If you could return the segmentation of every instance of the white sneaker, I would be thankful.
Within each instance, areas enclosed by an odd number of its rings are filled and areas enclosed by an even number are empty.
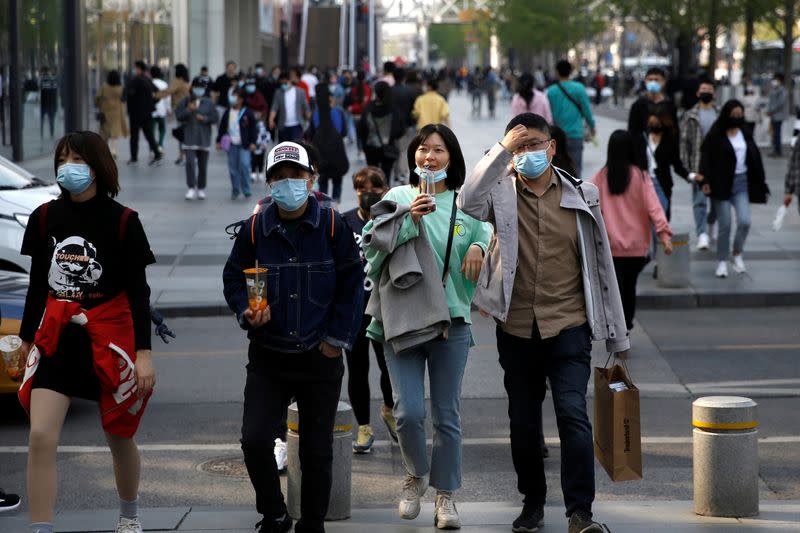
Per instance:
[[[461,524],[457,509],[454,501],[452,492],[446,491],[439,491],[436,496],[435,503],[435,525],[437,529],[461,529]]]
[[[277,467],[279,472],[284,472],[287,468],[287,443],[280,439],[275,439],[274,454]]]
[[[708,233],[702,233],[698,236],[697,245],[697,250],[701,251],[705,250],[709,250],[710,245],[710,241]]]
[[[197,198],[201,200],[205,200],[206,198],[206,193],[204,189],[198,189],[197,192]]]
[[[256,182],[257,178],[257,174],[255,172],[251,172],[250,177],[251,178],[251,182]]]
[[[732,259],[732,267],[734,271],[738,274],[744,274],[747,270],[741,254],[737,255],[734,255]]]
[[[718,225],[716,224],[708,224],[708,232],[710,235],[712,240],[717,241],[718,239]]]
[[[411,520],[415,519],[420,514],[420,498],[426,493],[428,486],[428,482],[427,478],[418,478],[408,474],[404,483],[399,504],[399,514],[402,519]]]
[[[120,517],[116,528],[115,533],[142,533],[142,527],[140,522],[137,518],[133,519],[122,517]]]
[[[728,277],[728,272],[727,263],[724,261],[720,261],[718,264],[715,274],[717,276],[715,277],[724,278]]]
[[[197,191],[193,188],[189,188],[185,196],[185,199],[190,201],[196,199],[197,195]]]

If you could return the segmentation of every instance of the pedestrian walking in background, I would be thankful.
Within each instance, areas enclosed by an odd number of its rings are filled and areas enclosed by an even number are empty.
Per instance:
[[[226,109],[231,105],[229,103],[232,90],[237,86],[239,77],[237,69],[237,65],[235,61],[228,61],[226,64],[226,69],[224,73],[217,77],[211,89],[212,95],[216,102],[216,106]]]
[[[385,176],[391,175],[391,170],[397,160],[401,155],[394,142],[404,134],[403,122],[393,104],[391,89],[385,82],[377,82],[375,86],[375,100],[369,103],[365,109],[358,124],[357,130],[360,143],[363,148],[367,164],[381,168]]]
[[[785,179],[784,194],[783,205],[788,208],[791,204],[793,194],[798,195],[798,212],[800,212],[800,143],[795,143],[790,158]]]
[[[716,121],[706,137],[701,150],[700,173],[703,177],[702,190],[711,198],[719,226],[716,252],[718,263],[715,273],[717,277],[728,277],[727,261],[731,261],[734,272],[739,273],[747,272],[742,256],[745,243],[751,224],[750,203],[766,203],[769,194],[761,154],[752,137],[744,126],[744,107],[738,100],[729,100],[722,108]],[[736,214],[736,230],[733,242],[733,256],[731,252],[732,207]]]
[[[128,136],[128,130],[122,98],[123,92],[120,75],[117,70],[111,70],[107,75],[106,81],[95,95],[95,104],[98,110],[98,116],[100,124],[100,136],[109,143],[111,154],[115,159],[117,155],[117,142],[119,138]]]
[[[397,69],[397,65],[392,61],[384,62],[382,70],[382,76],[376,81],[383,81],[387,83],[390,87],[394,87],[397,82],[395,75]]]
[[[698,250],[708,250],[710,246],[710,236],[712,232],[708,226],[716,220],[716,216],[708,208],[709,200],[702,191],[698,178],[702,143],[718,116],[718,110],[714,102],[715,96],[715,88],[713,82],[708,79],[704,79],[699,82],[697,93],[698,103],[682,115],[680,130],[680,158],[689,172],[688,178],[692,185],[692,202]]]
[[[49,124],[49,132],[51,139],[55,134],[55,118],[58,111],[58,101],[60,86],[59,80],[55,72],[51,72],[50,68],[44,67],[40,69],[39,90],[40,132],[40,138],[44,137],[45,118]]]
[[[647,71],[644,82],[646,92],[635,101],[630,110],[628,121],[628,130],[635,139],[647,130],[648,117],[653,108],[657,105],[666,111],[672,117],[672,122],[676,127],[676,134],[678,124],[677,107],[674,101],[665,94],[667,83],[667,76],[665,71],[658,67],[652,67]]]
[[[146,277],[146,267],[156,261],[137,213],[113,200],[120,190],[116,165],[105,141],[94,132],[72,132],[59,140],[54,156],[54,171],[62,196],[37,208],[31,215],[20,252],[31,257],[30,283],[20,330],[23,354],[28,358],[28,369],[18,395],[30,418],[28,469],[28,500],[32,532],[52,533],[57,489],[56,457],[61,431],[72,397],[97,402],[112,458],[120,508],[116,532],[142,533],[138,515],[139,480],[141,472],[139,452],[134,438],[155,383],[155,371],[152,363],[149,300],[150,290]]]
[[[743,95],[741,100],[745,109],[745,123],[749,130],[751,136],[756,137],[756,126],[761,123],[762,117],[761,111],[762,107],[757,89],[753,84],[749,76],[743,74],[741,83],[743,90]]]
[[[565,132],[559,126],[550,126],[551,136],[555,144],[555,152],[552,161],[552,165],[566,172],[571,176],[575,177],[576,173],[574,164],[567,149],[567,140]]]
[[[220,121],[216,140],[217,148],[228,152],[228,166],[232,187],[231,199],[236,201],[241,191],[247,199],[251,196],[249,173],[251,166],[251,157],[256,148],[258,133],[255,115],[244,104],[244,92],[240,89],[235,89],[228,98],[230,107],[225,110]]]
[[[154,137],[156,137],[160,150],[163,154],[164,142],[166,134],[166,124],[167,118],[171,112],[170,96],[158,96],[159,92],[168,90],[169,85],[163,79],[163,73],[160,68],[156,66],[151,66],[150,71],[151,79],[157,91],[154,97],[156,101],[155,105],[155,109],[152,114],[152,128]]]
[[[494,244],[484,263],[472,303],[497,320],[497,343],[509,404],[512,458],[518,478],[518,489],[524,496],[524,508],[512,525],[513,531],[537,531],[543,524],[547,488],[542,455],[531,451],[540,449],[541,405],[545,397],[545,379],[549,377],[561,444],[561,477],[570,533],[601,533],[603,527],[592,520],[592,504],[595,496],[593,438],[586,407],[586,391],[591,369],[591,340],[605,340],[607,352],[626,354],[630,344],[596,186],[567,175],[550,165],[555,150],[547,121],[539,115],[521,114],[507,124],[505,137],[482,158],[462,189],[457,202],[467,214],[492,223],[495,229]]]
[[[301,517],[293,530],[298,533],[323,533],[332,482],[333,432],[344,370],[341,349],[351,349],[356,338],[363,311],[363,273],[359,250],[347,225],[334,210],[320,207],[311,193],[314,172],[305,149],[296,143],[284,142],[270,150],[267,161],[267,180],[274,202],[241,225],[223,273],[224,294],[227,302],[250,341],[248,356],[241,441],[245,464],[256,495],[256,509],[264,518],[256,526],[262,533],[285,533],[293,527],[287,512],[273,450],[275,430],[283,424],[287,406],[293,396],[298,403],[301,429],[299,457],[302,475]],[[251,309],[244,271],[257,266],[266,268],[265,281],[269,304],[265,309]]]
[[[450,114],[449,105],[437,91],[438,85],[434,79],[427,81],[427,89],[425,93],[416,98],[411,115],[416,119],[417,131],[419,131],[425,126],[429,124],[444,124],[449,126],[450,122]]]
[[[379,224],[372,220],[365,225],[362,246],[368,265],[368,277],[375,285],[367,312],[375,316],[368,329],[368,336],[383,343],[395,399],[394,413],[397,420],[397,431],[406,474],[399,506],[400,518],[411,520],[420,513],[420,500],[430,485],[437,489],[434,522],[438,529],[457,529],[461,525],[453,493],[461,487],[461,386],[471,340],[471,301],[490,234],[489,228],[456,208],[456,190],[464,183],[465,165],[459,143],[452,131],[442,124],[430,124],[421,129],[408,148],[409,165],[416,167],[410,185],[394,187],[372,211],[373,216],[383,215]],[[423,278],[405,290],[396,288],[391,281],[390,269],[405,267],[403,257],[415,256]],[[430,462],[427,453],[425,427],[425,368],[429,375],[434,443]],[[422,194],[420,184],[423,169],[434,174],[435,190]]]
[[[396,161],[394,170],[396,179],[406,184],[411,176],[407,158],[404,156],[410,143],[416,135],[416,122],[413,115],[414,102],[423,93],[416,87],[412,87],[406,83],[407,71],[401,67],[396,69],[394,75],[396,83],[392,90],[392,99],[393,105],[404,127],[403,135],[396,140],[399,156]],[[386,176],[387,180],[391,181],[391,176]]]
[[[353,81],[353,85],[350,91],[350,101],[348,109],[353,118],[354,124],[358,124],[362,114],[372,98],[372,91],[369,85],[366,81],[366,74],[362,69],[357,72],[356,80]],[[363,151],[363,146],[359,143],[359,151]]]
[[[252,155],[251,174],[251,181],[255,183],[261,179],[261,174],[265,172],[265,164],[266,154],[272,143],[272,137],[263,120],[257,120],[257,126],[258,130],[257,135],[256,148]]]
[[[789,101],[787,92],[785,86],[785,79],[782,73],[775,73],[771,82],[771,86],[766,113],[770,118],[770,125],[772,136],[772,151],[769,157],[782,157],[782,135],[781,137],[782,124],[789,116]]]
[[[188,189],[185,196],[185,200],[206,199],[207,172],[212,136],[212,125],[216,124],[219,119],[216,105],[207,95],[207,83],[197,77],[192,83],[192,95],[184,98],[179,104],[175,112],[175,116],[183,131],[183,149],[186,155],[186,181]]]
[[[276,92],[270,109],[269,122],[270,129],[277,132],[278,142],[301,140],[303,133],[303,122],[310,117],[310,109],[302,89],[291,84],[287,74],[281,73],[278,80],[280,89]]]
[[[653,180],[668,221],[671,219],[671,210],[673,182],[672,170],[689,182],[689,172],[681,160],[676,126],[672,121],[672,113],[668,107],[654,106],[648,111],[647,122],[647,132],[638,135],[632,134],[638,164],[642,169],[646,169]]]
[[[198,75],[193,78],[191,83],[194,84],[195,80],[201,81],[206,88],[206,92],[205,96],[211,97],[212,92],[212,88],[214,84],[214,80],[209,76],[209,72],[207,66],[202,66]],[[177,76],[177,69],[178,65],[176,65],[176,78]]]
[[[177,63],[174,69],[175,76],[165,91],[157,91],[155,98],[163,98],[166,96],[171,96],[171,108],[174,113],[181,101],[190,95],[191,86],[189,82],[189,73],[187,67],[181,63]],[[200,77],[203,82],[202,86],[206,88],[210,87],[211,81],[207,74],[207,68],[203,67]],[[182,141],[176,137],[179,143],[179,155],[174,164],[182,164],[185,156],[182,146]],[[205,75],[203,75],[203,69],[205,69]],[[163,148],[163,139],[161,144]],[[175,131],[172,135],[175,136]]]
[[[292,85],[299,88],[303,91],[306,101],[310,106],[311,102],[311,88],[308,82],[310,82],[315,86],[316,84],[308,78],[304,79],[303,76],[303,71],[301,67],[293,67],[289,69],[289,79]]]
[[[567,137],[567,148],[576,170],[575,178],[581,178],[583,166],[583,147],[586,136],[584,129],[584,121],[589,128],[591,138],[596,135],[594,118],[592,114],[590,102],[584,86],[580,82],[570,81],[570,76],[573,70],[571,64],[565,60],[561,60],[555,65],[559,80],[549,87],[546,93],[549,101],[554,124],[563,129]]]
[[[319,190],[327,195],[329,191],[328,183],[332,188],[331,196],[336,204],[340,203],[342,190],[342,179],[349,169],[349,161],[343,140],[346,135],[346,121],[344,116],[340,111],[331,109],[331,96],[327,84],[319,84],[317,88],[316,96],[317,100],[317,108],[312,117],[311,126],[308,133],[308,137],[320,154],[319,173]]]
[[[545,94],[534,87],[535,80],[532,74],[526,72],[521,75],[518,81],[518,86],[516,94],[512,97],[511,106],[511,112],[512,118],[523,113],[533,113],[544,117],[551,124],[553,121],[549,100]]]
[[[394,403],[391,383],[385,360],[382,342],[367,338],[367,328],[372,318],[365,312],[358,335],[352,349],[345,352],[348,370],[348,394],[355,418],[359,426],[356,440],[353,444],[353,451],[357,454],[370,453],[374,440],[373,430],[370,424],[369,347],[372,346],[380,371],[380,385],[383,401],[380,411],[381,416],[392,439],[398,442],[396,421],[393,414]],[[378,167],[364,167],[353,174],[353,185],[357,195],[358,207],[346,212],[342,216],[352,231],[357,244],[361,245],[363,228],[371,218],[370,208],[381,200],[389,189],[386,178]],[[364,299],[365,308],[375,284],[370,280],[365,280]],[[362,252],[362,261],[366,267],[366,260]]]
[[[245,82],[245,105],[254,112],[257,120],[266,120],[268,116],[269,106],[265,100],[261,92],[257,90],[256,78],[248,78]]]
[[[490,118],[494,118],[496,106],[496,96],[499,80],[499,79],[495,71],[490,67],[486,67],[484,78],[485,82],[484,87],[487,99],[487,105]]]
[[[602,215],[605,222],[626,322],[627,330],[632,330],[636,303],[636,288],[638,276],[649,260],[652,233],[651,226],[655,227],[658,238],[668,256],[672,253],[671,230],[651,179],[636,163],[635,145],[629,131],[618,130],[611,134],[608,144],[606,164],[592,179],[592,183],[598,188]]]
[[[480,117],[482,105],[482,98],[484,87],[484,79],[480,69],[481,68],[476,66],[471,74],[468,76],[467,81],[468,91],[471,95],[472,109],[472,117]]]
[[[142,61],[135,61],[135,74],[124,89],[123,98],[126,102],[130,126],[130,159],[127,164],[135,164],[138,159],[139,131],[143,133],[153,155],[150,164],[158,164],[163,158],[163,154],[153,135],[152,120],[152,114],[155,108],[154,94],[157,90],[152,81],[145,75],[147,65]]]

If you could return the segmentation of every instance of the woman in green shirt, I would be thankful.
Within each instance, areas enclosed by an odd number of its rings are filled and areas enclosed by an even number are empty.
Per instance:
[[[407,473],[399,506],[400,517],[413,520],[420,513],[420,499],[425,493],[429,484],[437,489],[435,512],[435,525],[442,530],[461,527],[452,493],[461,486],[461,441],[460,400],[462,380],[471,341],[470,318],[471,301],[491,233],[491,227],[459,211],[456,213],[447,280],[444,290],[451,321],[449,329],[438,338],[396,353],[389,342],[384,344],[386,362],[394,390],[398,437]],[[383,198],[411,207],[398,233],[397,246],[420,237],[419,226],[423,225],[439,269],[438,276],[443,274],[452,212],[456,191],[464,182],[466,172],[464,160],[458,141],[452,131],[442,124],[431,124],[422,128],[410,145],[407,154],[410,168],[416,167],[409,184],[391,189]],[[432,459],[428,460],[426,448],[424,382],[426,364],[430,379],[431,407],[434,432]],[[369,265],[368,275],[377,285],[388,254],[365,244],[364,252]],[[419,182],[425,166],[436,181],[433,195],[420,193]],[[368,336],[384,342],[382,324],[374,319],[368,329]],[[371,221],[364,227],[364,234],[369,232],[375,222]]]

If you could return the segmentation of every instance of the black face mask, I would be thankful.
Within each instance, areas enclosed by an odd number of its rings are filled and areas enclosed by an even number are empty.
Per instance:
[[[650,133],[659,134],[663,132],[663,126],[648,126],[648,130]]]
[[[712,93],[706,92],[701,92],[698,97],[700,101],[706,104],[710,103],[714,100],[714,96]]]
[[[375,192],[370,192],[366,193],[359,194],[359,206],[363,211],[369,212],[372,206],[381,200],[382,194]]]
[[[728,128],[732,129],[735,128],[742,128],[745,124],[744,117],[728,117],[726,124]]]

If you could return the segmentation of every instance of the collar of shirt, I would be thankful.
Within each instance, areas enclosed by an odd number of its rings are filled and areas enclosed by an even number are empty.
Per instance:
[[[302,223],[308,225],[312,228],[317,228],[320,224],[320,220],[321,210],[319,204],[313,195],[309,195],[308,202],[305,212],[297,219]],[[268,235],[279,227],[282,222],[279,215],[277,203],[273,202],[264,212],[262,223],[262,230],[265,235]]]
[[[551,190],[555,188],[558,188],[560,179],[556,172],[553,171],[551,166],[550,169],[550,178],[548,186],[542,194],[537,194],[527,185],[534,180],[527,180],[523,178],[518,174],[517,181],[518,179],[518,184],[522,186],[522,191],[528,194],[532,194],[538,198],[540,198],[546,194]]]

